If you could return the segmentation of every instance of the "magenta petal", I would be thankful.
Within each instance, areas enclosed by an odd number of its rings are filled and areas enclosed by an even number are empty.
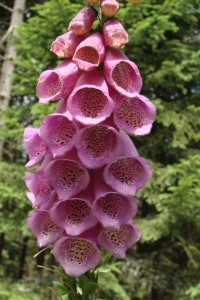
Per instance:
[[[117,258],[125,258],[125,253],[128,248],[134,244],[140,239],[141,235],[139,230],[135,225],[129,224],[125,224],[120,227],[120,229],[116,229],[116,228],[111,226],[109,227],[103,228],[99,235],[98,240],[98,242],[103,248],[112,253],[112,255],[116,257]]]
[[[41,136],[45,143],[51,151],[54,157],[60,156],[64,154],[68,151],[71,150],[74,145],[74,137],[76,133],[77,129],[77,128],[67,115],[57,114],[59,113],[55,113],[53,114],[47,115],[42,122],[40,128],[40,132]]]
[[[97,222],[97,221],[92,214],[90,205],[85,201],[83,199],[73,198],[75,199],[71,199],[60,202],[53,206],[53,207],[50,212],[52,220],[59,226],[65,229],[66,233],[72,236],[76,236],[87,230],[92,227],[96,226]]]
[[[152,127],[152,123],[154,122],[156,114],[156,109],[153,103],[149,101],[149,99],[141,95],[137,95],[136,97],[132,98],[125,98],[122,100],[120,102],[114,113],[114,119],[115,123],[119,129],[122,129],[126,131],[131,134],[140,135],[148,134],[150,131]]]
[[[112,19],[114,20],[110,20],[104,23],[103,28],[103,34],[106,44],[113,48],[119,49],[123,47],[128,41],[128,34],[122,25],[118,20]]]
[[[103,39],[103,36],[99,33],[95,33],[86,37],[79,45],[76,49],[73,59],[77,64],[80,69],[86,71],[90,71],[94,69],[99,66],[99,64],[103,61],[105,54],[105,43]]]
[[[28,127],[24,129],[24,146],[29,156],[29,161],[26,165],[26,167],[32,167],[36,164],[42,159],[46,152],[46,146],[40,137],[39,129]]]
[[[95,243],[90,240],[86,238],[78,237],[64,237],[58,241],[55,245],[52,252],[58,261],[65,271],[69,276],[78,277],[80,276],[89,270],[95,267],[98,265],[102,257],[101,253],[98,249]]]
[[[138,68],[135,63],[131,62],[125,54],[119,50],[114,49],[110,49],[108,50],[107,50],[104,62],[104,73],[107,80],[110,85],[121,94],[128,97],[135,97],[140,91],[142,87],[142,79],[139,72]]]
[[[77,147],[78,151],[78,155],[83,164],[89,168],[97,168],[102,166],[108,163],[119,155],[121,150],[121,139],[117,131],[112,127],[107,126],[98,124],[93,126],[87,127],[79,131],[76,142],[75,146]]]
[[[97,14],[96,14],[95,10],[90,7],[86,7],[82,9],[78,12],[78,13],[72,20],[69,24],[68,29],[70,31],[77,35],[84,35],[88,33],[92,27],[93,23],[96,18]]]
[[[76,35],[72,32],[70,31],[66,33],[57,37],[55,41],[52,43],[51,48],[50,50],[55,53],[58,57],[62,58],[66,58],[71,57],[74,55],[76,49],[79,44],[83,39],[83,37],[81,36]]]
[[[114,104],[113,101],[109,95],[108,87],[103,75],[100,71],[94,70],[89,72],[83,73],[80,77],[73,91],[69,97],[67,102],[67,106],[70,113],[79,121],[84,124],[96,124],[101,122],[110,116],[114,108]]]
[[[32,233],[37,237],[37,242],[40,248],[41,247],[46,246],[53,242],[57,239],[62,235],[63,229],[59,228],[51,219],[49,213],[50,212],[38,210],[36,211],[35,211],[29,216],[27,221],[30,229],[31,229]]]
[[[121,138],[122,149],[121,156],[139,156],[138,152],[133,142],[129,136],[128,137],[127,133],[121,130],[119,133]]]
[[[80,74],[80,71],[77,66],[76,63],[71,60],[67,59],[52,70],[48,70],[41,73],[37,86],[37,93],[40,100],[40,103],[48,103],[46,102],[57,100],[63,98],[61,97],[66,97],[70,94],[76,83]]]
[[[111,186],[115,190],[120,193],[124,195],[135,195],[138,190],[143,187],[151,176],[152,172],[150,167],[147,161],[141,157],[137,156],[133,157],[127,156],[122,156],[110,164],[105,167],[104,174],[104,178],[107,184]]]
[[[44,170],[45,175],[52,185],[57,193],[60,200],[65,200],[69,198],[83,190],[88,186],[90,179],[88,172],[79,161],[79,160],[75,158],[69,159],[60,159],[54,160],[48,164]]]
[[[117,13],[120,8],[120,3],[119,5],[118,1],[114,0],[101,0],[101,9],[103,13],[106,17],[112,17]]]

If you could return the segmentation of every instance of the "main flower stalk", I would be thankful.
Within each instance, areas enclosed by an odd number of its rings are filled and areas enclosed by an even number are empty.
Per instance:
[[[53,270],[61,279],[60,283],[54,283],[54,287],[60,295],[68,294],[68,299],[95,299],[94,294],[98,286],[98,268],[105,260],[104,252],[118,258],[125,258],[126,250],[138,241],[141,235],[139,229],[132,223],[137,211],[137,201],[133,196],[144,186],[151,176],[152,172],[148,162],[140,156],[128,134],[141,135],[148,134],[155,119],[156,109],[152,102],[144,96],[140,94],[142,86],[142,79],[137,65],[128,59],[121,49],[128,41],[128,34],[118,20],[114,17],[121,6],[117,0],[104,0],[100,1],[88,0],[88,6],[82,9],[71,21],[68,28],[68,32],[60,34],[51,45],[51,51],[64,60],[54,69],[45,71],[40,75],[37,87],[37,92],[40,103],[44,104],[50,101],[59,101],[56,111],[43,119],[39,128],[26,128],[24,134],[24,144],[29,157],[26,167],[32,167],[42,161],[37,171],[25,173],[25,182],[29,191],[27,195],[31,202],[34,209],[28,219],[28,224],[40,247],[52,247],[52,253],[61,266]],[[99,20],[99,25],[93,28],[94,20]]]

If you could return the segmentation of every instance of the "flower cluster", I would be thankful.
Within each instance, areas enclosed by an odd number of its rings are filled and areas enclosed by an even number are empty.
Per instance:
[[[38,246],[43,247],[53,243],[53,254],[68,275],[77,277],[94,267],[100,262],[102,255],[102,248],[108,251],[117,258],[124,258],[126,249],[138,241],[140,237],[139,229],[131,222],[137,211],[137,204],[134,196],[138,190],[143,187],[151,176],[151,169],[147,161],[139,155],[132,141],[127,134],[140,135],[149,134],[155,117],[155,107],[151,101],[140,94],[142,86],[142,80],[137,66],[120,50],[128,41],[128,35],[120,22],[113,17],[119,9],[119,3],[115,0],[101,0],[99,10],[104,16],[105,21],[96,31],[92,28],[94,21],[99,17],[97,11],[90,5],[82,9],[70,22],[67,33],[58,36],[51,46],[51,51],[64,60],[54,70],[46,70],[40,75],[37,87],[37,92],[40,103],[46,103],[50,101],[60,100],[55,112],[46,116],[41,123],[39,128],[26,128],[24,134],[24,144],[29,156],[29,160],[26,167],[31,167],[43,160],[40,166],[36,172],[26,172],[25,181],[29,191],[27,195],[35,209],[28,219],[29,228],[37,238]],[[97,4],[99,0],[87,0],[88,4]]]

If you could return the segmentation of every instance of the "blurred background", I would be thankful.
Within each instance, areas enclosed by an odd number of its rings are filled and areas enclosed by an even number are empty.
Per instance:
[[[120,1],[121,9],[118,14],[129,34],[130,43],[125,47],[126,55],[138,65],[144,82],[142,93],[153,101],[157,108],[157,118],[150,136],[133,138],[140,154],[150,161],[153,168],[153,176],[149,183],[138,195],[139,211],[135,221],[142,232],[142,239],[137,245],[128,250],[126,259],[116,265],[114,259],[110,261],[111,272],[100,274],[100,288],[98,297],[108,300],[200,300],[200,167],[200,154],[199,150],[200,132],[200,52],[200,0],[143,0],[136,4]],[[83,0],[0,0],[0,94],[1,125],[0,146],[0,300],[22,300],[57,299],[50,289],[54,275],[51,271],[37,268],[37,264],[49,267],[55,263],[51,255],[46,251],[34,259],[33,256],[39,251],[35,239],[29,231],[26,224],[26,218],[32,206],[26,197],[26,188],[24,184],[24,165],[27,159],[22,144],[23,129],[27,126],[38,126],[43,117],[54,110],[55,104],[39,105],[35,90],[39,74],[46,69],[53,68],[58,62],[56,56],[49,51],[51,43],[58,35],[65,33],[69,22],[83,4]]]

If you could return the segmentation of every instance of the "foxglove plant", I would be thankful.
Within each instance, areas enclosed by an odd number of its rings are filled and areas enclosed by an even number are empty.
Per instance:
[[[60,100],[55,112],[46,116],[38,128],[27,127],[24,132],[24,145],[29,156],[29,160],[25,167],[32,167],[42,161],[41,166],[34,172],[25,172],[25,182],[29,191],[27,195],[34,209],[27,220],[32,233],[36,236],[39,247],[47,246],[52,247],[52,253],[63,269],[56,268],[55,272],[63,277],[63,282],[55,286],[58,292],[68,295],[68,299],[93,299],[94,292],[97,287],[98,273],[98,266],[103,263],[105,250],[117,258],[124,258],[127,249],[137,242],[140,238],[140,230],[132,223],[137,211],[137,201],[133,196],[144,186],[151,176],[152,172],[148,162],[140,156],[132,141],[127,134],[144,135],[149,133],[155,118],[156,110],[154,104],[147,98],[140,94],[142,86],[142,79],[137,65],[129,60],[127,56],[120,50],[128,41],[128,35],[120,22],[116,18],[108,19],[116,14],[120,7],[117,0],[87,0],[88,6],[82,9],[70,22],[67,33],[62,34],[55,39],[51,46],[51,51],[59,57],[64,59],[55,69],[43,71],[38,80],[37,89],[38,98],[41,104],[51,101]],[[99,25],[92,28],[94,22],[98,17]],[[92,290],[88,290],[88,284],[93,286]]]

